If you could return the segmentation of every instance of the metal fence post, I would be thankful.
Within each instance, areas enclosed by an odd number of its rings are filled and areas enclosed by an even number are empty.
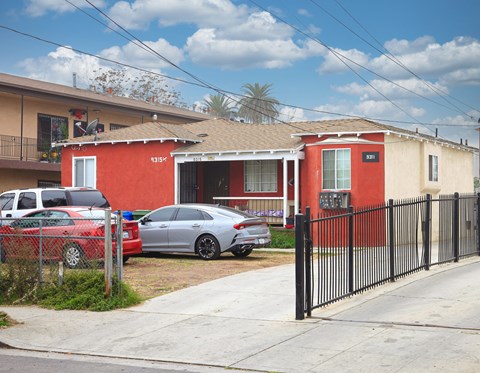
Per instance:
[[[477,204],[476,208],[477,208],[476,224],[477,234],[476,243],[476,247],[478,255],[480,255],[480,193],[477,193]]]
[[[394,236],[395,232],[394,227],[394,200],[390,199],[388,203],[389,213],[389,238],[390,266],[390,281],[393,282],[395,281],[395,243]]]
[[[43,221],[41,218],[39,221],[39,285],[41,285],[43,280],[43,276],[42,274],[43,270],[42,266],[43,262]]]
[[[352,206],[348,207],[349,220],[349,224],[348,245],[349,243],[348,252],[348,277],[349,275],[348,284],[348,289],[349,293],[353,294],[354,290],[354,257],[353,259],[354,251],[354,211]]]
[[[104,265],[105,283],[105,296],[110,298],[112,291],[112,274],[113,270],[112,265],[112,242],[111,219],[111,209],[107,208],[105,211],[105,246],[104,244],[105,251],[104,255],[105,255]]]
[[[431,220],[431,210],[432,198],[431,194],[426,194],[426,209],[425,213],[424,234],[424,250],[425,270],[430,270],[430,260],[431,262],[430,253],[431,247],[430,242]]]
[[[459,260],[459,193],[455,191],[454,195],[453,216],[453,233],[452,231],[454,258],[454,262],[458,262]]]
[[[116,252],[117,264],[116,262],[117,268],[117,280],[120,282],[123,278],[123,215],[120,209],[116,218],[117,220],[117,224],[115,233],[116,235]],[[118,288],[121,289],[121,286]]]
[[[312,309],[312,287],[311,254],[312,244],[310,228],[310,208],[308,205],[306,208],[306,214],[304,226],[305,232],[305,274],[306,282],[305,286],[306,300],[306,312],[308,317],[312,316],[311,315]]]
[[[305,283],[304,250],[304,230],[305,216],[302,214],[296,214],[295,217],[295,276],[296,298],[296,320],[303,320],[305,317]]]

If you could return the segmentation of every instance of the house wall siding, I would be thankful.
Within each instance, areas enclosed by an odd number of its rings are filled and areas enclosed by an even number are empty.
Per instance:
[[[376,143],[356,144],[322,144],[321,141],[327,138],[307,137],[303,139],[307,144],[313,144],[305,147],[305,159],[302,163],[301,174],[301,201],[302,209],[307,206],[311,206],[311,211],[315,214],[321,210],[319,207],[319,193],[323,191],[322,182],[322,151],[329,149],[351,149],[351,189],[346,191],[351,192],[351,197],[350,204],[356,207],[369,206],[383,203],[385,199],[385,178],[384,147],[382,143],[383,135],[379,134],[368,134],[362,136],[362,139],[371,141]],[[379,162],[362,162],[362,152],[379,152]]]
[[[139,142],[130,144],[120,143],[116,144],[86,145],[80,150],[76,147],[67,147],[63,149],[62,170],[62,186],[72,186],[72,157],[79,157],[96,156],[97,183],[96,188],[101,190],[110,202],[113,210],[129,210],[146,209],[151,210],[174,203],[174,160],[170,153],[180,145],[171,141],[162,143],[158,142],[147,143]]]
[[[430,194],[435,198],[440,194],[450,194],[455,192],[464,193],[473,193],[473,186],[474,162],[472,153],[432,142],[422,142],[394,136],[385,136],[385,186],[387,199],[400,199],[409,198],[421,195]],[[434,155],[438,157],[438,182],[429,182],[429,155]]]

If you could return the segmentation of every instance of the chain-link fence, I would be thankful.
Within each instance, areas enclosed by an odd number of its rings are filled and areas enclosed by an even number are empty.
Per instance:
[[[84,209],[80,212],[74,209],[60,209],[56,210],[43,210],[22,218],[0,218],[0,283],[0,288],[15,293],[19,296],[41,283],[51,283],[62,284],[64,276],[68,275],[68,271],[83,271],[92,270],[105,272],[105,291],[107,295],[111,294],[112,278],[122,279],[122,250],[124,234],[122,216],[114,214],[108,209]]]

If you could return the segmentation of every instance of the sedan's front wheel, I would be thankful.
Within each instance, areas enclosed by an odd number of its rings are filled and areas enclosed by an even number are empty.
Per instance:
[[[204,235],[197,240],[196,246],[196,250],[198,254],[202,259],[207,260],[213,260],[217,259],[220,255],[221,251],[220,250],[220,246],[216,238],[211,235]]]

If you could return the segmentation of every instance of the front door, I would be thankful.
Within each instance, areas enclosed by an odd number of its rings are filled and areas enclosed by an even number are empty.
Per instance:
[[[197,181],[197,163],[184,163],[180,165],[180,203],[197,203],[197,188],[198,190]]]
[[[203,174],[204,184],[203,203],[218,203],[218,201],[214,201],[212,197],[225,197],[229,196],[229,162],[204,162],[203,165]]]

